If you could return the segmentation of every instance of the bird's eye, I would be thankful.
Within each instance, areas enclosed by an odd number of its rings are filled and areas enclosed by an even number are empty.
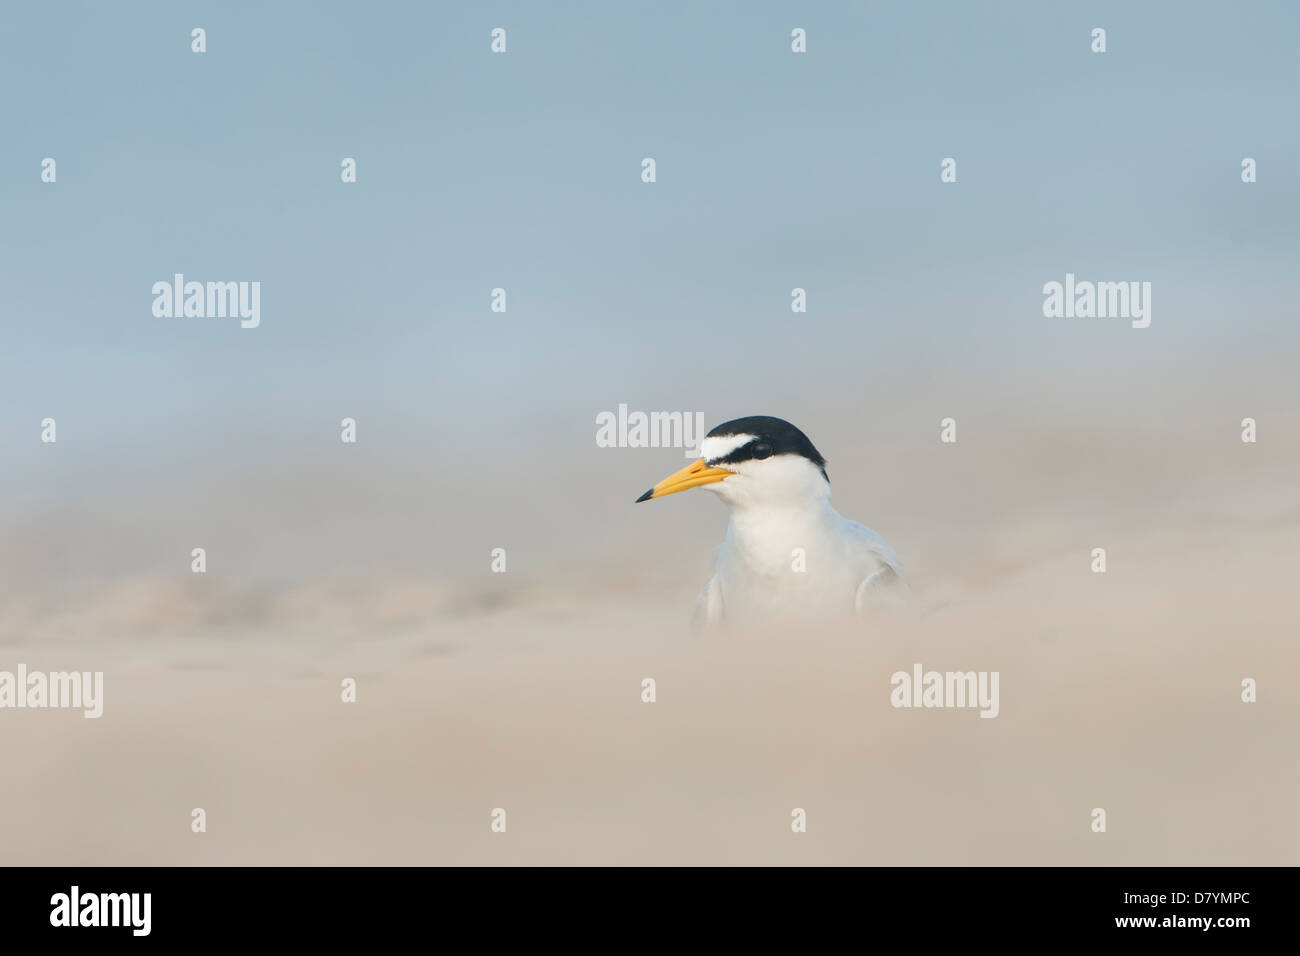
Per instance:
[[[771,457],[773,453],[772,447],[768,442],[761,441],[755,443],[752,447],[753,458],[759,460],[763,460]]]

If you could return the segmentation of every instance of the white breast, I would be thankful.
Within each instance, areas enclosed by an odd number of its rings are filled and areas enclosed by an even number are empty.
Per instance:
[[[863,583],[883,569],[891,576],[902,574],[896,556],[876,533],[841,516],[823,500],[816,509],[764,511],[757,513],[734,512],[715,565],[715,575],[701,594],[699,615],[709,622],[721,618],[730,623],[770,623],[775,619],[796,618],[804,620],[854,615]]]

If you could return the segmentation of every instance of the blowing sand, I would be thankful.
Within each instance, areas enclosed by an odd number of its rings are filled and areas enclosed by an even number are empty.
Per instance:
[[[73,710],[0,713],[4,787],[0,861],[12,864],[1292,864],[1300,862],[1296,617],[1297,461],[1286,452],[1236,443],[1234,433],[1171,436],[1084,428],[1046,437],[1029,431],[943,446],[896,441],[886,484],[864,461],[831,461],[836,506],[879,529],[902,555],[914,585],[909,609],[844,633],[797,631],[692,636],[685,623],[726,519],[720,503],[700,493],[632,507],[632,496],[678,463],[679,452],[619,459],[617,479],[574,487],[564,469],[540,467],[533,483],[558,509],[554,523],[520,531],[507,574],[490,574],[487,554],[503,530],[472,537],[501,499],[433,488],[463,513],[430,539],[430,551],[470,552],[474,571],[458,577],[406,562],[387,567],[373,546],[354,568],[306,569],[298,581],[188,574],[187,557],[58,588],[30,577],[0,618],[0,668],[104,670],[104,717],[89,721]],[[924,668],[1000,672],[1000,713],[891,707],[890,674]],[[367,515],[399,525],[416,513],[396,478],[357,476],[370,491]],[[274,536],[266,517],[231,489],[230,514],[245,513],[247,553]],[[6,558],[16,569],[26,543],[57,532],[13,519]],[[165,503],[135,513],[123,503],[122,522],[167,527]],[[290,493],[269,489],[283,520],[310,532]],[[1107,573],[1090,571],[1092,548],[1107,548]],[[340,681],[357,679],[357,703],[340,702]],[[1242,679],[1258,681],[1258,703],[1241,702]],[[207,832],[191,833],[191,810],[206,810]],[[1107,832],[1092,833],[1092,809],[1106,809]],[[793,809],[807,811],[807,833],[791,832]],[[507,832],[491,832],[493,809],[506,810]],[[656,703],[640,700],[645,677],[656,680]],[[567,521],[574,530],[562,547],[554,531]]]

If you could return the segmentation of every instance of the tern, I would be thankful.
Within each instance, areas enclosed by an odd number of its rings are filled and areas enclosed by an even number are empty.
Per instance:
[[[707,627],[740,622],[760,623],[783,617],[839,617],[864,613],[877,596],[907,589],[900,559],[881,536],[869,528],[841,516],[832,506],[825,459],[802,431],[782,418],[753,416],[730,421],[713,428],[701,442],[699,459],[655,485],[637,499],[639,503],[701,486],[718,495],[730,509],[730,522],[714,563],[713,576],[702,588],[695,607],[695,623]]]

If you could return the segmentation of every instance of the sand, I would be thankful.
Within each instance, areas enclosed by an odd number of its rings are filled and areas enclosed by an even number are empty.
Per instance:
[[[907,608],[842,629],[693,635],[685,622],[726,519],[720,502],[700,492],[633,506],[641,488],[679,465],[680,452],[612,450],[607,469],[540,464],[532,481],[549,508],[448,484],[410,482],[377,470],[351,479],[372,490],[361,512],[323,525],[350,525],[351,562],[318,560],[331,541],[284,487],[231,488],[219,502],[245,549],[244,574],[223,573],[220,547],[207,574],[195,575],[167,504],[125,497],[116,509],[76,514],[78,533],[118,533],[118,559],[48,577],[20,574],[21,554],[68,531],[32,512],[7,522],[10,591],[0,623],[0,668],[103,670],[106,702],[98,721],[69,710],[0,711],[0,754],[5,770],[0,861],[7,864],[1050,864],[1294,864],[1300,861],[1300,707],[1296,699],[1297,459],[1286,445],[1242,444],[1230,424],[1172,433],[1140,428],[1024,428],[961,438],[955,446],[900,436],[867,456],[831,458],[835,504],[881,531],[904,558],[914,589]],[[928,670],[999,672],[999,712],[891,707],[891,675],[919,664]],[[393,561],[382,545],[432,505],[426,494],[456,513],[423,539],[431,559]],[[298,532],[299,575],[266,575],[252,557],[275,547],[280,525]],[[174,555],[132,558],[130,540],[177,539]],[[504,523],[474,538],[494,507],[519,516],[513,542]],[[507,573],[489,571],[490,545],[507,544]],[[460,575],[435,567],[450,552],[467,568]],[[1107,549],[1107,573],[1092,572],[1092,548]],[[1244,678],[1257,681],[1257,703],[1241,701]],[[358,682],[355,704],[340,700],[345,678]],[[191,831],[193,809],[205,810],[206,832]],[[1106,810],[1106,832],[1092,831],[1095,807]],[[643,679],[655,680],[656,701],[642,701]],[[792,832],[794,810],[804,810],[807,832]],[[492,831],[496,809],[505,810],[505,832]]]

